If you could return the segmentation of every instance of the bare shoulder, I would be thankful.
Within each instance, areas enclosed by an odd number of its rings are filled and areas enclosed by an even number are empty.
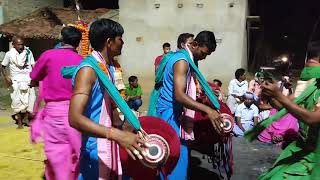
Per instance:
[[[174,63],[174,69],[177,70],[183,70],[188,69],[188,62],[186,60],[182,59],[178,60]]]
[[[74,88],[75,90],[79,88],[80,85],[80,87],[85,86],[90,86],[95,82],[97,77],[95,72],[91,67],[87,66],[86,67],[82,67],[77,73],[76,77],[75,78],[75,83],[74,81],[75,86]]]

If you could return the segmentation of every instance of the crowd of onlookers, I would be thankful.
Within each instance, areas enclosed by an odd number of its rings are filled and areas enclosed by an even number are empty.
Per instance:
[[[236,70],[235,75],[235,79],[231,80],[228,87],[228,95],[226,103],[235,117],[235,124],[233,132],[235,136],[243,136],[245,132],[249,130],[260,122],[266,119],[277,112],[280,108],[277,103],[272,101],[272,99],[265,97],[261,94],[262,90],[260,86],[265,80],[271,82],[275,81],[271,73],[260,71],[255,74],[254,78],[248,83],[246,80],[246,70],[241,68]],[[258,139],[263,142],[279,144],[287,143],[296,137],[299,129],[297,119],[290,114],[288,114],[275,122],[260,134]],[[287,96],[293,95],[292,83],[288,75],[283,74],[281,78],[277,83],[283,94]]]

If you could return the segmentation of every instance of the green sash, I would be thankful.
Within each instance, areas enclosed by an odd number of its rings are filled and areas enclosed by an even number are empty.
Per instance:
[[[152,90],[149,102],[148,113],[146,113],[150,116],[157,116],[156,109],[157,103],[160,96],[160,91],[162,87],[163,79],[163,73],[165,68],[168,61],[175,53],[173,52],[169,52],[161,60],[157,70],[156,69],[155,85],[153,90]]]
[[[301,74],[300,79],[305,81],[308,80],[312,79],[313,78],[318,78],[316,79],[320,78],[320,67],[316,67],[318,66],[314,67],[306,67],[302,70]]]
[[[199,70],[196,65],[190,57],[188,52],[186,50],[182,49],[176,52],[171,52],[165,55],[161,61],[156,72],[155,85],[155,86],[151,94],[149,105],[148,114],[150,116],[157,116],[156,109],[157,103],[160,96],[160,91],[163,85],[163,74],[168,61],[172,58],[175,53],[182,53],[187,57],[186,61],[187,60],[190,66],[190,68],[194,73],[200,85],[204,91],[210,101],[216,109],[220,109],[220,105],[217,98],[213,93],[205,78],[203,76]]]
[[[27,65],[29,61],[29,56],[31,52],[29,49],[26,49],[26,56],[25,65]]]
[[[124,115],[125,117],[135,130],[141,130],[141,126],[139,121],[135,115],[133,113],[125,101],[121,96],[118,90],[115,86],[110,80],[108,76],[102,71],[97,62],[91,55],[86,58],[83,61],[90,65],[94,70],[102,83],[107,92],[121,111]],[[71,66],[67,67],[63,67],[61,71],[62,76],[65,78],[72,78],[72,77],[75,72],[77,68],[77,66]]]

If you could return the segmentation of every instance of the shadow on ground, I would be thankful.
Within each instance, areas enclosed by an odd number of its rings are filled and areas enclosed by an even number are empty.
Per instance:
[[[252,180],[257,179],[259,175],[267,171],[271,167],[273,163],[281,152],[280,148],[274,145],[263,143],[256,141],[251,143],[247,141],[243,138],[233,138],[233,145],[234,167],[234,173],[231,178],[231,180]],[[213,168],[211,163],[209,163],[208,158],[198,151],[192,150],[189,165],[189,180],[196,180],[200,179],[207,180],[217,180],[221,179],[218,170]],[[223,176],[227,179],[225,174],[222,173]],[[223,171],[223,167],[219,169]]]
[[[209,179],[212,180],[218,180],[220,179],[218,174],[214,172],[212,172],[214,171],[209,169],[213,168],[209,166],[208,168],[204,167],[201,167],[202,161],[204,161],[204,159],[197,157],[192,157],[188,160],[190,161],[189,166],[190,167],[188,177],[189,175],[189,180]],[[194,154],[194,153],[195,152],[191,153]]]

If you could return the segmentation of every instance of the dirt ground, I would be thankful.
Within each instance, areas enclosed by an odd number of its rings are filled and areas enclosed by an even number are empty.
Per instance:
[[[29,138],[29,128],[25,128],[21,130],[17,130],[15,126],[11,125],[6,127],[0,125],[0,142],[1,146],[0,151],[0,179],[16,179],[31,180],[42,179],[43,174],[44,170],[44,163],[45,157],[43,151],[43,145],[40,144],[36,145],[31,144]],[[0,117],[0,122],[3,122],[4,117]],[[10,119],[7,119],[8,122]]]

